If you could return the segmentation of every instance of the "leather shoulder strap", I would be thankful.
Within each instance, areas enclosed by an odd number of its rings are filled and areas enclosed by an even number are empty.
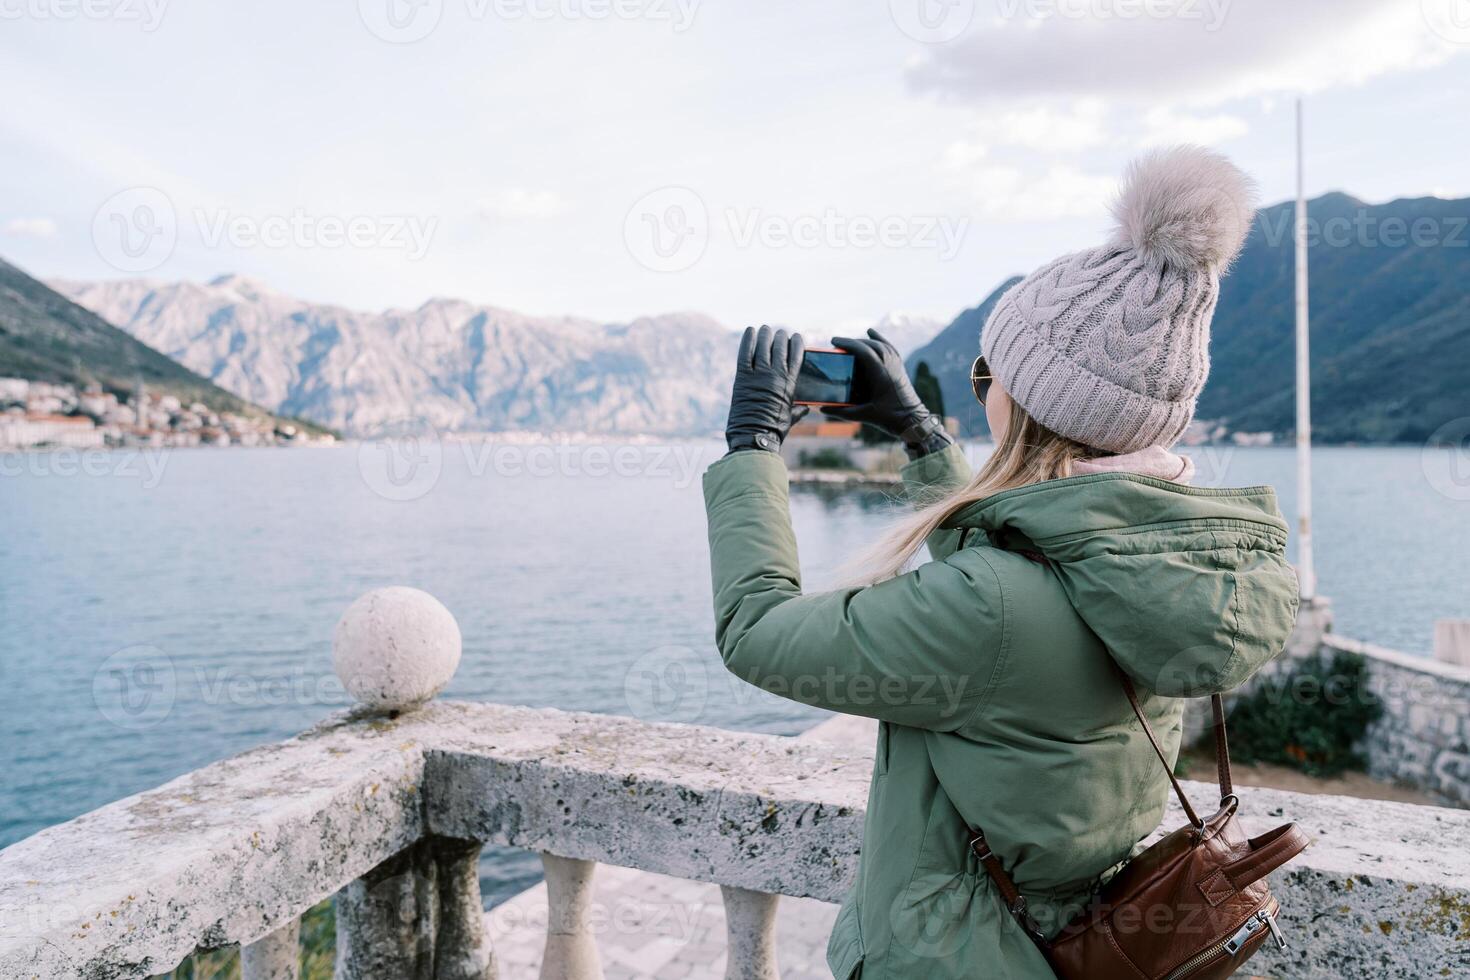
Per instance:
[[[1201,822],[1194,811],[1170,765],[1154,732],[1143,711],[1131,678],[1119,668],[1120,679],[1131,706],[1163,767],[1186,814],[1193,824],[1199,826]],[[1212,733],[1215,744],[1218,783],[1222,802],[1233,794],[1227,736],[1222,697],[1216,694],[1211,696],[1213,721]]]
[[[1213,731],[1216,749],[1217,774],[1222,801],[1233,794],[1227,733],[1222,697],[1217,694],[1212,696]]]
[[[1025,898],[1020,894],[1011,877],[987,843],[982,829],[976,826],[969,845],[994,883],[1002,898],[1018,921],[1036,943],[1045,951],[1048,945],[1028,912]],[[1121,668],[1117,668],[1122,686],[1132,709],[1157,756],[1189,821],[1196,827],[1204,825],[1190,803],[1143,710],[1131,679]],[[1218,780],[1222,802],[1233,794],[1226,727],[1222,697],[1216,693],[1212,698],[1212,731],[1215,742]]]

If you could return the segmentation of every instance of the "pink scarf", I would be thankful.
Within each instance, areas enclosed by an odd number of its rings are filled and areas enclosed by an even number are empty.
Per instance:
[[[1074,475],[1085,475],[1114,472],[1126,472],[1189,485],[1194,474],[1194,464],[1189,457],[1177,454],[1159,446],[1152,446],[1141,450],[1126,454],[1076,461],[1073,465]]]

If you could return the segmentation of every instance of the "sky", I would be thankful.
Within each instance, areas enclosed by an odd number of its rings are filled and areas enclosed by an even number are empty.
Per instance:
[[[1001,280],[1108,235],[1108,203],[1127,160],[1148,148],[1187,140],[1217,146],[1256,178],[1267,204],[1294,195],[1293,102],[1305,98],[1308,195],[1341,189],[1372,203],[1412,196],[1470,197],[1470,0],[543,0],[0,0],[0,256],[43,278],[198,280],[239,273],[306,299],[374,311],[449,296],[539,315],[572,314],[610,321],[667,311],[702,311],[731,326],[771,321],[810,331],[851,330],[898,311],[946,319],[982,300]]]

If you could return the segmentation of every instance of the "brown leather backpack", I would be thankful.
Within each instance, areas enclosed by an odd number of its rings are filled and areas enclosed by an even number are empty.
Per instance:
[[[1221,807],[1215,815],[1202,821],[1191,806],[1141,708],[1132,682],[1123,674],[1123,684],[1132,707],[1168,775],[1190,824],[1169,834],[1130,861],[1101,890],[1085,910],[1048,941],[1028,911],[1025,900],[977,827],[970,844],[1010,909],[1061,980],[1214,980],[1229,977],[1273,935],[1280,948],[1287,946],[1275,921],[1280,907],[1268,887],[1265,876],[1302,852],[1310,841],[1293,822],[1248,840],[1235,817],[1240,802],[1232,790],[1223,704],[1218,694],[1212,700]]]

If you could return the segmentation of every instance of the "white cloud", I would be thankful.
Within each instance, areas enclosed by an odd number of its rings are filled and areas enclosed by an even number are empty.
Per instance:
[[[0,228],[0,233],[7,236],[52,240],[60,238],[59,227],[54,219],[42,217],[22,217],[8,220]]]
[[[1212,145],[1243,136],[1249,131],[1249,126],[1241,117],[1229,114],[1195,115],[1165,106],[1157,106],[1147,111],[1143,117],[1144,128],[1140,141],[1145,145],[1163,145],[1185,143]]]
[[[940,159],[940,168],[950,171],[960,171],[967,170],[984,161],[989,155],[990,149],[986,143],[972,139],[961,139],[950,143],[945,149]]]
[[[1122,5],[1122,0],[1090,3],[995,0],[999,15],[954,44],[938,47],[909,74],[916,89],[960,101],[983,103],[1029,97],[1078,97],[1119,99],[1154,104],[1216,105],[1229,100],[1285,92],[1311,92],[1365,81],[1389,73],[1435,66],[1465,50],[1430,30],[1415,0],[1387,3],[1382,0],[1219,0],[1153,0],[1175,16],[1102,17],[1103,10]]]
[[[478,212],[487,218],[512,220],[553,218],[565,214],[569,209],[569,203],[558,193],[548,190],[531,190],[524,188],[510,188],[498,192],[478,202]]]
[[[1117,191],[1117,177],[1089,174],[1071,165],[1056,164],[1039,173],[1019,166],[997,164],[979,167],[970,174],[969,189],[983,217],[997,220],[1030,221],[1080,217],[1091,218],[1105,214],[1108,202]]]
[[[1014,147],[1049,153],[1075,152],[1103,145],[1107,140],[1108,114],[1104,104],[1100,99],[1089,98],[1076,101],[1067,107],[1036,104],[1018,108],[984,109],[974,125],[975,132],[982,134],[987,145]]]

